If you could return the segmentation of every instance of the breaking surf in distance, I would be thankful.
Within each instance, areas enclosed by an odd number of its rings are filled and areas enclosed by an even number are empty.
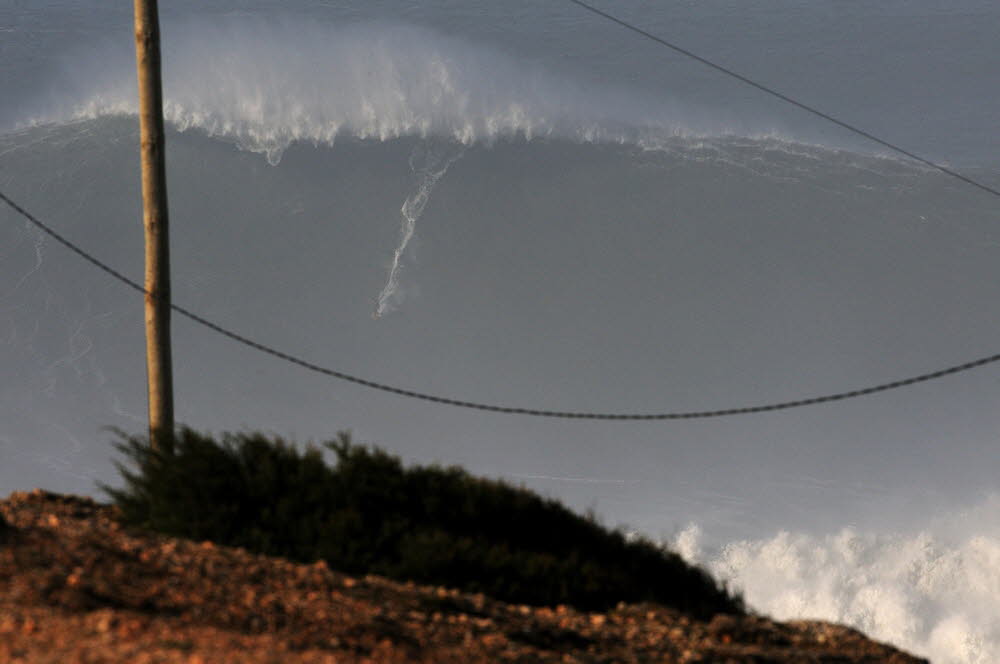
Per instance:
[[[250,19],[229,19],[220,23],[187,22],[164,26],[164,64],[165,117],[176,129],[199,131],[236,142],[241,148],[264,153],[273,165],[292,142],[332,145],[338,137],[385,140],[409,136],[443,138],[463,144],[488,143],[505,138],[555,138],[575,141],[625,143],[654,148],[674,137],[736,135],[776,136],[774,128],[748,128],[737,116],[708,109],[686,108],[664,96],[644,97],[623,89],[592,89],[557,73],[425,28],[393,24],[358,24],[336,27],[286,20],[276,24]],[[119,45],[89,45],[65,60],[51,94],[39,100],[19,125],[56,123],[136,112],[133,53]]]
[[[1000,660],[1000,616],[996,611],[996,599],[1000,593],[1000,534],[995,516],[1000,508],[1000,496],[992,495],[972,509],[930,520],[919,532],[879,534],[848,528],[824,536],[783,531],[767,539],[734,541],[716,548],[704,547],[702,530],[694,523],[684,528],[669,544],[687,560],[701,565],[744,595],[750,606],[780,620],[819,619],[851,625],[878,640],[887,641],[939,664],[989,664]]]

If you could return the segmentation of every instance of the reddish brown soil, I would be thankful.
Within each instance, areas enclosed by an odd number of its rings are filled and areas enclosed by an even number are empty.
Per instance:
[[[489,662],[838,663],[924,663],[846,627],[820,622],[777,623],[762,617],[718,616],[707,624],[654,605],[623,605],[606,613],[583,613],[564,606],[543,608],[513,605],[448,589],[399,583],[376,577],[357,579],[330,570],[322,563],[303,565],[203,542],[199,543],[126,529],[116,521],[116,509],[79,497],[37,491],[13,494],[0,503],[0,579],[0,663],[234,663]]]

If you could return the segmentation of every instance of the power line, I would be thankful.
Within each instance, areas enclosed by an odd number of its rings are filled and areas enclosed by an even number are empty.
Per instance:
[[[321,366],[253,340],[209,320],[204,317],[178,305],[171,304],[172,310],[196,323],[243,345],[314,372],[381,391],[419,400],[469,409],[500,413],[552,418],[598,420],[660,420],[701,419],[784,410],[859,397],[929,381],[1000,361],[1000,353],[936,371],[856,390],[763,405],[705,410],[658,413],[609,413],[564,411],[494,405],[434,395],[393,386],[362,378]],[[145,294],[146,290],[139,284],[90,254],[38,219],[2,192],[0,198],[19,214],[52,238],[85,260],[135,291]]]
[[[833,116],[797,100],[705,58],[599,9],[579,0],[567,0],[573,4],[672,50],[750,86],[861,136],[882,146],[996,196],[1000,198],[1000,190],[989,186],[924,157],[918,155]]]

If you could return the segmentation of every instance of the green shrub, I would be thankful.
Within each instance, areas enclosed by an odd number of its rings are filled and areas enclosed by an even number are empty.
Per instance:
[[[318,448],[310,447],[302,453],[286,442],[256,433],[223,435],[221,442],[186,428],[179,431],[169,452],[153,452],[144,438],[123,436],[116,446],[134,466],[134,471],[116,462],[126,484],[122,490],[101,485],[121,509],[125,522],[180,537],[203,539],[305,562],[325,559],[331,568],[354,574],[374,573],[398,579],[455,587],[508,601],[538,605],[570,604],[586,610],[605,609],[619,602],[653,601],[704,618],[719,612],[742,613],[743,604],[701,570],[685,563],[679,556],[643,539],[627,540],[622,532],[605,529],[591,517],[580,517],[556,501],[504,482],[474,477],[459,467],[404,467],[399,459],[378,449],[355,445],[345,433],[324,446],[335,454],[336,465],[327,467]]]

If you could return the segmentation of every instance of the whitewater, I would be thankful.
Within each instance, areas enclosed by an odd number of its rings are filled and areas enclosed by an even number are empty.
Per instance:
[[[995,352],[997,207],[941,174],[761,105],[720,103],[710,85],[618,36],[555,11],[570,36],[551,36],[552,54],[535,45],[542,9],[521,8],[532,19],[508,38],[442,6],[412,22],[351,6],[331,21],[314,19],[324,7],[288,8],[264,2],[241,11],[178,11],[165,19],[164,67],[176,300],[250,336],[352,373],[441,394],[555,407],[646,410],[741,404],[856,387]],[[345,426],[414,460],[442,461],[513,480],[658,537],[744,594],[751,608],[781,619],[816,618],[842,622],[941,664],[1000,662],[1000,500],[996,495],[995,373],[874,401],[789,416],[666,428],[508,422],[384,401],[277,366],[177,323],[178,413],[185,422],[204,429],[261,428],[312,440]],[[94,495],[94,480],[115,482],[104,425],[139,430],[144,422],[141,321],[130,298],[5,209],[0,212],[0,367],[0,490],[45,487]],[[6,77],[31,91],[0,103],[0,188],[129,276],[140,275],[134,74],[130,43],[104,34],[117,13],[80,17],[53,2],[37,15],[75,35],[55,57],[35,65],[33,40],[15,41]],[[900,125],[901,141],[993,184],[1000,179],[989,141],[956,131],[949,146],[913,118]],[[687,17],[646,17],[659,29],[702,27],[732,15],[711,3]],[[811,11],[798,7],[790,50],[820,43]],[[46,34],[14,9],[2,8],[0,24],[12,34]],[[847,109],[879,116],[871,89]],[[734,23],[724,48],[739,49],[747,26]],[[856,16],[816,17],[852,31]],[[991,126],[967,108],[966,130]],[[941,71],[928,87],[948,90],[950,73]]]
[[[510,57],[414,26],[379,24],[333,28],[286,20],[276,23],[244,19],[221,24],[190,23],[167,26],[164,31],[177,35],[164,45],[164,117],[180,131],[195,130],[235,142],[240,148],[264,154],[273,166],[292,142],[332,145],[339,136],[385,141],[410,136],[443,138],[463,144],[494,142],[499,139],[548,137],[590,142],[611,142],[653,146],[669,137],[720,134],[720,125],[696,120],[697,113],[659,108],[613,90],[595,93],[541,69],[526,70]],[[16,123],[21,127],[136,113],[137,103],[129,50],[111,44],[70,55],[74,75],[58,82],[42,108]],[[85,87],[72,82],[83,78]]]
[[[996,611],[996,599],[1000,590],[1000,543],[995,518],[1000,500],[995,494],[974,508],[932,520],[919,532],[880,534],[848,528],[821,536],[783,531],[768,539],[732,541],[719,548],[704,549],[701,529],[694,523],[680,531],[670,546],[690,562],[703,565],[732,588],[740,590],[753,608],[781,620],[815,618],[850,625],[878,640],[894,643],[941,664],[997,662],[1000,657],[1000,619]]]

